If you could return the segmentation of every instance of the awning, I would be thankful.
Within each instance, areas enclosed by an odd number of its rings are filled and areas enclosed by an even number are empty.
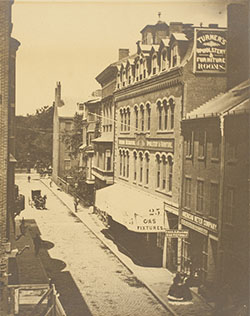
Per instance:
[[[100,137],[93,139],[92,140],[93,143],[100,143],[105,142],[103,143],[108,142],[113,142],[113,135],[107,134],[109,135],[103,135]]]
[[[164,224],[164,200],[130,186],[123,184],[117,183],[107,187],[96,191],[96,197],[95,206],[101,210],[107,213],[116,221],[127,227],[130,230],[143,233],[164,231],[168,223]]]

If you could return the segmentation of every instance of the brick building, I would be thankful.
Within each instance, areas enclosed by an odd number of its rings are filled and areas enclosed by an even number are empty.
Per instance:
[[[112,71],[112,77],[109,82],[116,83],[112,96],[114,100],[112,123],[112,131],[110,143],[113,142],[113,159],[114,185],[96,192],[96,206],[104,210],[116,221],[144,237],[153,247],[161,249],[163,265],[175,271],[181,262],[177,262],[178,254],[177,240],[164,238],[164,230],[170,228],[178,228],[178,218],[180,203],[180,197],[182,158],[182,142],[180,124],[182,119],[188,112],[226,89],[225,61],[226,49],[226,30],[215,25],[202,28],[196,28],[189,24],[171,22],[170,25],[160,21],[156,24],[146,26],[142,31],[142,41],[137,41],[137,53],[109,66],[102,74]],[[147,225],[139,224],[141,218]],[[211,57],[210,46],[213,51],[214,57]],[[150,223],[156,223],[160,225],[150,225]],[[106,203],[101,203],[104,198]]]
[[[248,206],[249,200],[248,189],[249,151],[250,80],[248,80],[190,112],[182,122],[182,131],[184,138],[183,181],[180,220],[181,228],[189,230],[189,238],[182,241],[182,258],[181,263],[182,271],[188,272],[198,269],[201,273],[202,282],[211,290],[220,282],[229,285],[234,293],[238,293],[243,298],[248,293],[247,289],[249,285],[247,279],[249,264],[249,239]]]

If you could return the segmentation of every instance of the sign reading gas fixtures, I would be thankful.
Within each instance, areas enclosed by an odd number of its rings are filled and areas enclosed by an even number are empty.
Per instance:
[[[226,42],[227,44],[226,35],[226,29],[214,29],[196,28],[195,31],[194,46],[195,44],[194,59],[194,72],[199,73],[226,73]]]
[[[167,238],[188,238],[189,234],[189,231],[187,230],[181,230],[169,229],[171,230],[166,230],[165,233]]]

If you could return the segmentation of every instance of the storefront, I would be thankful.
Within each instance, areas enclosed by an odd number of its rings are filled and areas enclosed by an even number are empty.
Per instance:
[[[103,217],[109,219],[108,225],[115,230],[117,235],[127,233],[127,237],[129,240],[132,235],[134,241],[140,241],[142,246],[147,248],[147,250],[151,249],[152,252],[151,257],[156,254],[160,257],[160,266],[162,266],[162,258],[163,252],[162,241],[164,244],[164,239],[165,229],[169,229],[169,223],[168,218],[164,216],[164,200],[156,197],[146,192],[122,183],[115,183],[115,184],[105,188],[96,191],[95,207],[97,211],[101,213]]]
[[[184,211],[182,212],[181,223],[182,229],[187,229],[189,232],[189,237],[185,239],[182,239],[181,254],[181,271],[193,275],[199,275],[199,279],[201,283],[214,283],[216,276],[215,274],[216,270],[217,239],[217,224],[210,221],[200,216],[195,215],[189,212]]]

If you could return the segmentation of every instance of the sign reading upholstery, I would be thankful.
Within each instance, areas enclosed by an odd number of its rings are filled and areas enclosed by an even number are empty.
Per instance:
[[[194,72],[199,73],[226,73],[226,42],[227,44],[226,35],[226,29],[204,29],[196,28],[195,31],[195,38],[194,65]]]
[[[166,237],[169,238],[188,238],[189,234],[189,231],[188,230],[184,230],[170,229],[171,230],[166,230]]]

